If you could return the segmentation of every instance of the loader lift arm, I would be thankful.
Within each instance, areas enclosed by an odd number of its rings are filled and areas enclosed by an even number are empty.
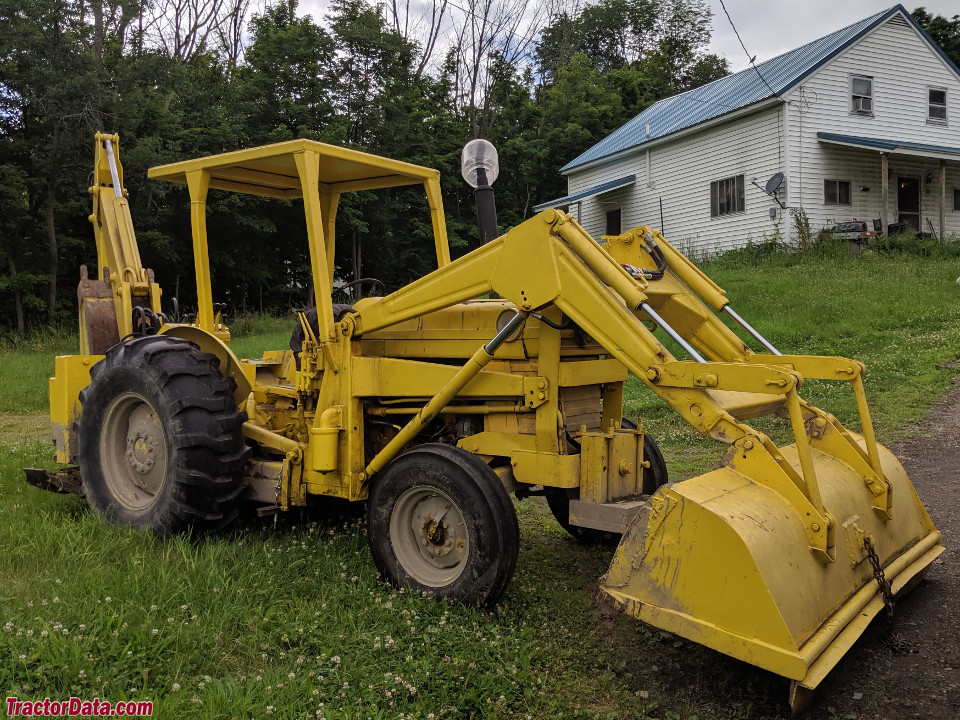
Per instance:
[[[905,588],[943,551],[938,533],[897,460],[876,442],[863,391],[863,364],[844,358],[781,355],[745,323],[740,323],[774,355],[755,355],[707,306],[736,318],[723,292],[661,237],[668,268],[662,281],[631,277],[621,266],[623,237],[608,250],[594,242],[570,216],[547,210],[498,239],[385,298],[364,304],[350,321],[360,336],[493,291],[526,314],[555,306],[671,406],[700,433],[730,445],[721,469],[659,490],[633,520],[599,588],[615,606],[640,619],[792,679],[791,702],[797,709],[854,642],[884,603],[866,559],[877,548],[895,589]],[[798,393],[805,377],[850,382],[856,399],[864,435],[848,431],[834,417],[802,401]],[[740,420],[771,408],[788,419],[796,442],[784,449]],[[653,319],[696,360],[677,360],[643,323]],[[482,350],[460,371],[460,386],[481,369]],[[371,464],[371,471],[384,464],[398,448],[387,448]],[[537,271],[530,272],[530,258],[536,258]]]
[[[699,433],[728,444],[745,443],[757,454],[766,454],[768,471],[757,478],[788,499],[797,511],[811,520],[805,525],[811,546],[828,562],[832,560],[834,522],[822,503],[804,423],[804,407],[797,392],[804,378],[792,368],[760,363],[770,357],[749,356],[755,362],[679,362],[639,319],[652,311],[643,283],[632,277],[570,217],[550,209],[481,248],[382,299],[362,306],[353,318],[355,336],[372,332],[494,291],[525,312],[556,306],[668,403]],[[768,437],[736,420],[710,392],[714,390],[756,394],[783,398],[792,423],[800,455],[801,473],[796,472]],[[368,475],[382,467],[404,446],[395,442],[368,465]],[[735,337],[724,325],[710,316],[722,329],[712,331],[729,346],[733,343],[723,332]],[[851,440],[843,450],[852,462],[862,452]],[[474,375],[461,374],[460,389],[484,366],[473,361]],[[817,367],[816,359],[793,359],[805,367]],[[538,258],[538,272],[528,272],[530,257]],[[855,367],[858,379],[863,366],[846,361],[848,366]],[[411,438],[414,427],[404,435]]]

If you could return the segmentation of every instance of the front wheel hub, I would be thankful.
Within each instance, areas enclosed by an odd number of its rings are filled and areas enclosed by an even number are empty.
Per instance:
[[[463,515],[456,503],[445,493],[439,489],[427,487],[414,487],[406,491],[398,500],[391,515],[391,535],[396,555],[406,572],[423,585],[435,587],[443,587],[459,576],[466,564],[469,552],[469,537]]]

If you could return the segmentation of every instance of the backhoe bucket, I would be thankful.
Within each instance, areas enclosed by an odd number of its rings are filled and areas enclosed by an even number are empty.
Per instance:
[[[600,588],[620,609],[641,620],[793,680],[791,703],[819,684],[885,605],[868,556],[871,543],[894,593],[910,587],[941,551],[940,538],[900,463],[886,448],[878,447],[882,469],[890,487],[888,507],[877,507],[877,494],[864,478],[864,474],[813,444],[811,452],[823,506],[833,521],[825,553],[812,548],[806,520],[784,494],[773,489],[738,446],[732,446],[721,469],[661,488],[644,506],[623,537]],[[779,449],[782,456],[800,474],[798,451],[795,445]],[[863,439],[850,433],[849,437],[863,448]]]

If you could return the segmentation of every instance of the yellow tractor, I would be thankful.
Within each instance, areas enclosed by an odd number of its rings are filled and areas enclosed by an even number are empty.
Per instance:
[[[623,535],[599,592],[619,611],[793,680],[793,705],[800,705],[894,594],[911,587],[942,549],[938,533],[897,459],[875,440],[863,386],[864,365],[846,358],[782,355],[733,310],[724,292],[655,230],[641,226],[599,245],[569,214],[547,210],[456,260],[450,261],[437,171],[318,142],[297,140],[154,167],[149,178],[186,185],[190,193],[198,311],[192,322],[174,322],[161,312],[161,293],[152,272],[142,267],[123,185],[117,135],[97,135],[92,214],[99,264],[95,280],[80,270],[80,354],[58,358],[49,390],[58,473],[27,470],[29,481],[48,490],[80,493],[104,519],[163,535],[219,530],[235,518],[240,499],[259,503],[266,514],[335,498],[366,501],[372,559],[384,577],[396,585],[476,604],[496,603],[513,575],[518,551],[518,526],[511,496],[545,495],[562,525],[578,536]],[[295,350],[274,350],[257,359],[240,359],[230,350],[230,335],[212,300],[205,217],[205,200],[210,188],[303,202],[317,315],[300,313]],[[432,217],[438,269],[390,295],[333,306],[335,220],[342,193],[408,185],[423,186]],[[622,420],[623,386],[632,372],[698,431],[728,446],[719,470],[668,485],[662,456],[645,430]],[[799,396],[805,378],[845,383],[856,398],[862,432],[855,433]],[[746,421],[770,414],[783,419],[795,442],[781,448]],[[754,352],[717,314],[726,313],[762,351]],[[659,327],[687,357],[678,360],[650,328]]]

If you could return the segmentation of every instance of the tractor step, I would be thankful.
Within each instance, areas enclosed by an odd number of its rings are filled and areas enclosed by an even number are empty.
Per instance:
[[[615,502],[601,503],[593,503],[580,500],[571,499],[569,505],[569,513],[570,523],[577,526],[622,534],[636,516],[642,506],[646,504],[648,496],[641,496],[641,499],[633,499]]]

